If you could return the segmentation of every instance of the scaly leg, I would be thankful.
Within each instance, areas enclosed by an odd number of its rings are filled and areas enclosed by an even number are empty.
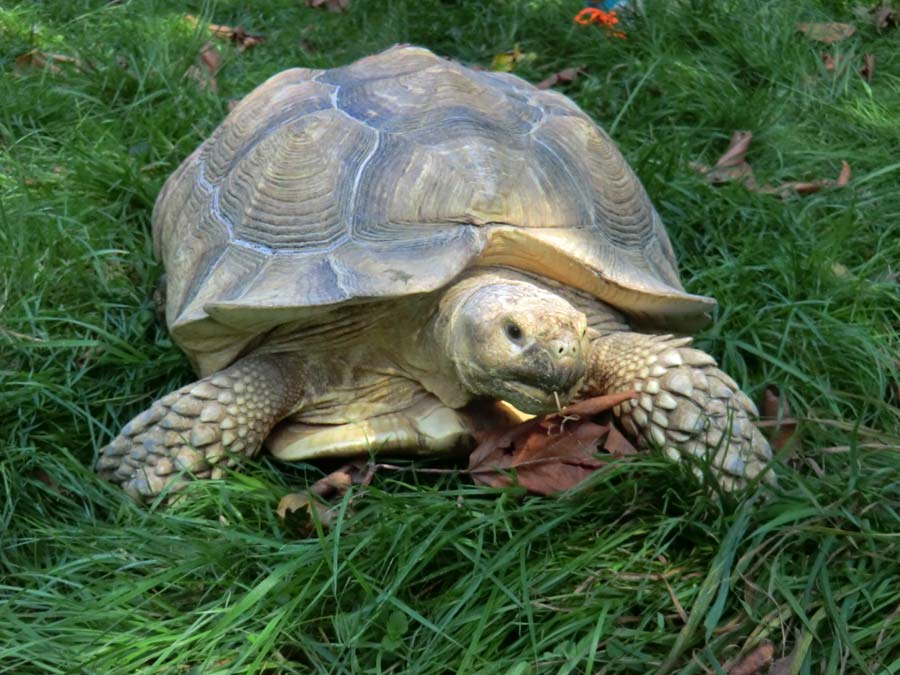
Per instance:
[[[249,356],[226,369],[188,385],[159,399],[148,409],[130,421],[110,444],[103,448],[96,469],[102,476],[120,485],[136,499],[148,499],[158,494],[170,483],[196,477],[218,477],[223,472],[217,465],[233,466],[235,455],[251,456],[256,453],[272,427],[295,407],[301,396],[299,375],[289,356]]]
[[[592,340],[589,369],[581,395],[590,396],[633,389],[639,392],[637,398],[614,409],[624,427],[646,444],[661,449],[669,459],[679,460],[684,456],[691,456],[707,462],[724,490],[733,490],[743,486],[762,472],[773,455],[768,443],[750,420],[759,414],[754,405],[731,378],[716,367],[715,359],[703,352],[689,347],[691,339],[626,332],[614,332]],[[763,478],[773,483],[774,475],[768,471]]]

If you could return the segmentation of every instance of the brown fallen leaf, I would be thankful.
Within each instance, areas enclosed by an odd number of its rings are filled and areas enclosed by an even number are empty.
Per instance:
[[[801,662],[805,657],[806,651],[801,652],[801,646],[799,640],[794,646],[790,653],[778,659],[774,660],[769,671],[769,675],[788,675],[793,672],[799,672],[802,663],[795,663],[799,657]]]
[[[567,84],[573,82],[577,77],[585,72],[585,67],[573,67],[564,69],[553,74],[543,80],[535,86],[539,89],[548,89],[559,84]]]
[[[868,82],[871,82],[874,74],[875,64],[875,55],[871,53],[864,53],[863,58],[863,65],[859,70],[860,76]]]
[[[846,39],[855,34],[856,30],[854,24],[836,22],[820,23],[805,23],[801,22],[795,24],[796,29],[804,34],[811,39],[820,42],[827,44],[832,44]]]
[[[496,487],[508,487],[516,484],[535,494],[544,495],[571,489],[607,463],[609,459],[596,456],[599,451],[605,451],[610,459],[638,452],[619,432],[613,433],[612,424],[598,424],[588,419],[592,415],[609,410],[616,405],[635,396],[633,391],[580,401],[555,414],[534,418],[508,429],[481,434],[480,442],[470,456],[468,472],[476,483]]]
[[[885,5],[874,9],[873,16],[873,22],[876,29],[879,32],[889,27],[900,25],[900,15],[897,10]]]
[[[307,7],[324,9],[331,12],[337,13],[346,11],[350,5],[350,0],[304,0]]]
[[[714,184],[721,184],[734,181],[751,181],[755,184],[750,166],[746,159],[746,155],[753,136],[752,131],[734,131],[726,152],[717,160],[716,164],[712,167],[696,163],[691,163],[693,168],[706,176],[709,181]]]
[[[36,469],[32,471],[30,475],[41,482],[48,487],[51,491],[61,495],[69,494],[68,490],[63,489],[55,479],[46,471],[42,469]]]
[[[276,513],[288,527],[305,536],[312,534],[315,529],[313,513],[325,529],[330,527],[337,513],[335,504],[330,504],[327,500],[339,500],[353,484],[364,485],[369,483],[374,473],[373,467],[362,461],[347,464],[317,481],[305,492],[285,494],[279,502]]]
[[[327,530],[333,522],[334,518],[333,507],[326,504],[313,494],[290,493],[282,497],[277,508],[277,514],[287,527],[303,536],[310,536],[315,530],[315,520],[319,521],[322,527]]]
[[[852,174],[850,166],[846,161],[842,161],[841,170],[837,179],[819,179],[811,181],[790,181],[774,186],[767,184],[760,185],[755,178],[752,168],[746,158],[752,136],[751,131],[735,131],[728,148],[713,167],[694,162],[690,163],[690,167],[702,174],[715,186],[730,182],[740,182],[749,190],[765,194],[774,194],[784,198],[797,194],[804,195],[816,192],[825,187],[842,187],[848,184]]]
[[[243,26],[238,26],[232,30],[228,39],[236,43],[238,50],[242,51],[263,43],[266,39],[263,35],[247,33]]]
[[[727,671],[729,675],[757,675],[768,671],[769,666],[772,664],[774,656],[774,646],[771,641],[765,640],[750,652],[743,657],[740,661]]]
[[[191,66],[186,72],[184,76],[195,80],[201,89],[208,89],[214,92],[218,92],[218,87],[216,76],[222,64],[223,59],[215,45],[208,41],[202,48],[198,56],[196,64]]]
[[[828,52],[822,52],[822,59],[826,72],[834,72],[844,67],[846,60],[845,55],[840,54],[836,57]]]
[[[815,193],[826,187],[843,187],[847,185],[852,176],[852,172],[848,163],[842,160],[840,173],[836,179],[818,179],[811,181],[790,181],[782,183],[776,186],[765,185],[758,188],[758,192],[776,194],[784,198],[788,197],[792,194],[806,195]]]
[[[843,70],[848,60],[845,55],[833,56],[831,53],[825,52],[821,55],[826,72],[839,72]],[[865,53],[863,56],[863,65],[859,67],[858,72],[867,82],[871,82],[874,73],[875,63],[875,56],[871,53]]]
[[[761,417],[765,420],[771,420],[776,422],[770,437],[770,443],[776,451],[782,450],[790,443],[797,432],[797,421],[791,417],[790,405],[776,385],[768,385],[765,390],[763,404],[761,408]]]
[[[889,1],[885,0],[875,7],[858,6],[853,9],[853,13],[861,20],[870,23],[875,29],[879,33],[888,28],[900,25],[900,12],[892,7]]]
[[[234,43],[240,52],[264,42],[266,37],[260,35],[255,35],[247,33],[243,26],[238,26],[234,28],[226,25],[212,24],[208,24],[207,29],[215,36]],[[185,21],[195,28],[200,27],[200,20],[194,15],[188,14],[184,16]]]
[[[44,52],[38,49],[33,49],[16,57],[13,69],[17,75],[23,76],[34,70],[45,70],[55,75],[60,75],[64,73],[62,66],[72,66],[81,71],[86,69],[85,64],[78,58],[64,54]]]

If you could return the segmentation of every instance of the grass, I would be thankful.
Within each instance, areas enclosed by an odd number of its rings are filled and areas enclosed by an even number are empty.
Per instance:
[[[900,673],[900,290],[900,56],[897,28],[878,33],[838,0],[646,2],[646,14],[625,22],[626,41],[572,23],[578,1],[359,0],[343,15],[309,9],[296,0],[253,3],[71,2],[0,4],[0,565],[0,671],[65,673],[388,672],[443,673],[723,673],[727,662],[768,638],[786,673]],[[778,385],[801,422],[799,436],[778,458],[779,489],[727,500],[708,494],[656,457],[624,462],[560,499],[524,498],[518,491],[476,488],[463,477],[389,472],[343,499],[336,527],[305,538],[285,528],[273,513],[280,496],[320,477],[323,467],[257,462],[223,480],[193,484],[190,501],[169,510],[136,506],[90,472],[97,450],[132,416],[165,391],[192,379],[186,360],[154,318],[152,295],[159,270],[151,255],[148,217],[162,181],[226,114],[226,104],[283,67],[339,65],[397,42],[413,42],[468,63],[490,64],[493,55],[518,47],[536,56],[516,71],[533,82],[569,65],[587,66],[586,74],[562,89],[614,135],[667,222],[689,290],[717,296],[721,309],[699,340],[758,400],[768,384]],[[715,189],[689,168],[690,161],[714,162],[736,128],[755,132],[749,159],[761,182],[836,176],[842,159],[854,168],[850,186],[783,200],[732,184]],[[216,93],[183,76],[209,37],[181,19],[185,11],[267,36],[266,43],[242,54],[225,43]],[[797,21],[855,21],[858,34],[829,48],[794,31]],[[57,72],[15,63],[31,49],[79,57],[83,65],[56,63]],[[865,51],[877,55],[871,84],[855,73]],[[842,56],[848,65],[828,73],[820,61],[823,50]]]

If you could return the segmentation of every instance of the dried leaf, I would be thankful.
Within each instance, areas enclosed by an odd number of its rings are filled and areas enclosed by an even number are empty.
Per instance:
[[[735,131],[728,148],[713,167],[697,163],[689,164],[692,168],[702,174],[714,185],[718,185],[730,182],[741,182],[747,189],[764,194],[773,194],[786,198],[795,194],[807,195],[818,191],[825,187],[844,187],[851,179],[851,170],[849,164],[843,160],[840,174],[836,180],[827,179],[787,182],[774,186],[766,184],[761,185],[756,181],[752,168],[745,158],[753,135],[748,131]]]
[[[218,50],[213,43],[207,42],[201,49],[197,59],[197,63],[191,66],[185,74],[185,76],[195,80],[202,89],[208,89],[214,92],[218,92],[218,87],[216,76],[222,64],[222,57]]]
[[[512,453],[499,446],[485,460],[484,465],[472,465],[468,468],[476,483],[497,487],[506,487],[516,483],[535,493],[545,495],[572,488],[604,464],[594,457],[598,440],[607,433],[608,427],[588,423],[576,425],[554,437],[542,432],[529,435],[526,442]],[[509,476],[506,471],[516,469],[515,477]]]
[[[32,477],[40,481],[45,485],[53,492],[57,494],[64,495],[69,494],[68,490],[63,489],[55,479],[46,471],[42,469],[36,469],[31,472]]]
[[[826,187],[843,187],[847,185],[852,175],[851,169],[848,163],[842,160],[840,173],[837,179],[818,179],[811,181],[790,181],[782,183],[776,186],[765,185],[756,190],[760,192],[776,194],[783,198],[787,198],[793,194],[806,195],[815,193]]]
[[[551,75],[537,84],[536,87],[539,89],[548,89],[559,84],[567,84],[573,82],[581,74],[585,72],[585,67],[574,67],[564,69]]]
[[[350,0],[305,0],[307,7],[324,9],[336,13],[344,12],[350,7]]]
[[[837,72],[843,70],[848,61],[846,55],[839,55],[836,57],[826,52],[822,54],[822,61],[827,72]],[[871,53],[865,53],[863,56],[863,65],[859,67],[858,72],[867,82],[871,82],[874,73],[875,65],[875,55]]]
[[[736,131],[733,135],[728,148],[724,154],[720,157],[716,164],[717,167],[726,167],[739,166],[746,163],[746,156],[752,137],[752,131]]]
[[[732,137],[727,150],[717,161],[715,166],[711,168],[700,164],[692,164],[693,168],[706,176],[708,180],[714,184],[721,184],[734,181],[753,181],[752,169],[746,160],[746,156],[753,134],[749,131],[735,131]]]
[[[843,187],[847,185],[852,177],[852,171],[848,162],[841,160],[841,169],[837,178],[834,183],[834,187]]]
[[[898,11],[884,3],[881,6],[870,9],[863,8],[863,12],[869,16],[876,31],[880,32],[889,27],[900,25],[900,14]]]
[[[323,529],[330,529],[336,515],[334,509],[321,501],[312,494],[292,493],[282,497],[277,508],[277,514],[288,528],[303,536],[310,536],[315,530],[315,520],[319,521]]]
[[[871,82],[874,74],[875,64],[875,56],[871,53],[865,53],[863,56],[863,66],[860,68],[859,73],[867,82]]]
[[[797,432],[797,421],[791,418],[790,406],[787,400],[780,392],[779,388],[775,385],[768,385],[765,390],[763,403],[760,417],[778,422],[771,433],[770,442],[774,450],[781,450],[789,444]]]
[[[582,401],[555,414],[531,419],[507,430],[482,434],[479,445],[471,454],[468,471],[477,483],[495,487],[505,487],[517,484],[535,494],[546,495],[573,488],[610,460],[596,456],[599,450],[605,450],[611,458],[635,453],[636,449],[619,434],[613,435],[611,424],[595,424],[586,417],[607,410],[635,396],[634,391]],[[612,442],[607,446],[607,442],[612,435]]]
[[[753,650],[747,654],[734,666],[728,670],[728,675],[756,675],[767,671],[769,666],[772,664],[774,655],[774,646],[771,641],[766,640],[761,643]]]
[[[839,63],[843,64],[843,57],[839,56],[836,60],[831,53],[825,52],[822,55],[822,60],[825,68],[827,72],[834,72],[836,69]]]
[[[830,22],[828,23],[799,23],[795,24],[796,29],[803,33],[810,39],[827,44],[832,44],[846,39],[855,34],[856,30],[855,26],[847,23]]]
[[[226,25],[212,24],[208,24],[207,29],[216,37],[235,43],[240,52],[264,42],[266,37],[260,35],[248,34],[242,25],[235,28]],[[200,21],[195,15],[188,14],[183,17],[188,24],[195,28],[200,27]]]
[[[307,508],[310,500],[309,496],[301,493],[289,493],[280,499],[276,512],[282,520],[292,513],[301,509]]]
[[[330,527],[336,514],[335,508],[326,501],[340,499],[352,485],[368,484],[372,477],[373,473],[367,463],[361,461],[347,464],[317,481],[305,492],[288,494],[282,497],[276,510],[277,514],[289,528],[305,536],[312,534],[314,528],[313,512],[324,529]]]
[[[799,672],[799,667],[806,655],[806,651],[800,649],[800,642],[797,642],[790,653],[774,661],[769,671],[769,675],[788,675],[793,672]],[[794,664],[799,656],[801,663]],[[793,666],[797,666],[796,670]]]
[[[541,426],[543,418],[535,417],[507,429],[499,429],[488,431],[483,431],[476,434],[478,444],[469,456],[469,469],[481,466],[489,457],[495,453],[497,448],[508,448],[522,444],[530,433]]]
[[[241,26],[237,26],[232,32],[231,36],[228,39],[235,42],[239,51],[243,51],[250,48],[265,42],[265,38],[263,35],[247,33],[245,29]]]
[[[617,457],[635,454],[638,452],[632,443],[614,426],[610,424],[610,429],[603,445],[603,449],[610,454]]]
[[[46,70],[55,75],[60,75],[65,72],[60,66],[70,65],[82,71],[86,69],[85,64],[78,58],[64,54],[44,52],[38,49],[33,49],[20,55],[15,59],[14,72],[18,75],[23,76],[34,70]]]
[[[880,32],[886,28],[892,26],[896,26],[899,24],[897,11],[889,7],[881,7],[876,10],[873,18],[876,29]]]

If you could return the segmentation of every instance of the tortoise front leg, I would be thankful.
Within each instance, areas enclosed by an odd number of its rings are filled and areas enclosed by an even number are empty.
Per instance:
[[[236,455],[253,456],[273,426],[297,406],[301,393],[298,372],[289,356],[248,356],[224,370],[181,388],[161,398],[127,424],[119,436],[102,449],[96,469],[105,478],[120,485],[135,498],[146,500],[157,495],[172,482],[198,478],[217,477],[223,473],[219,465],[233,466]]]
[[[637,398],[616,407],[614,411],[626,429],[647,445],[661,449],[669,459],[679,460],[684,456],[691,456],[708,463],[724,490],[740,488],[764,471],[772,456],[768,443],[751,421],[758,413],[754,405],[729,376],[717,368],[715,360],[704,352],[689,347],[691,339],[626,332],[615,332],[595,338],[592,342],[587,375],[581,396],[592,396],[632,389],[638,392]],[[775,479],[769,471],[764,478],[771,483]]]

